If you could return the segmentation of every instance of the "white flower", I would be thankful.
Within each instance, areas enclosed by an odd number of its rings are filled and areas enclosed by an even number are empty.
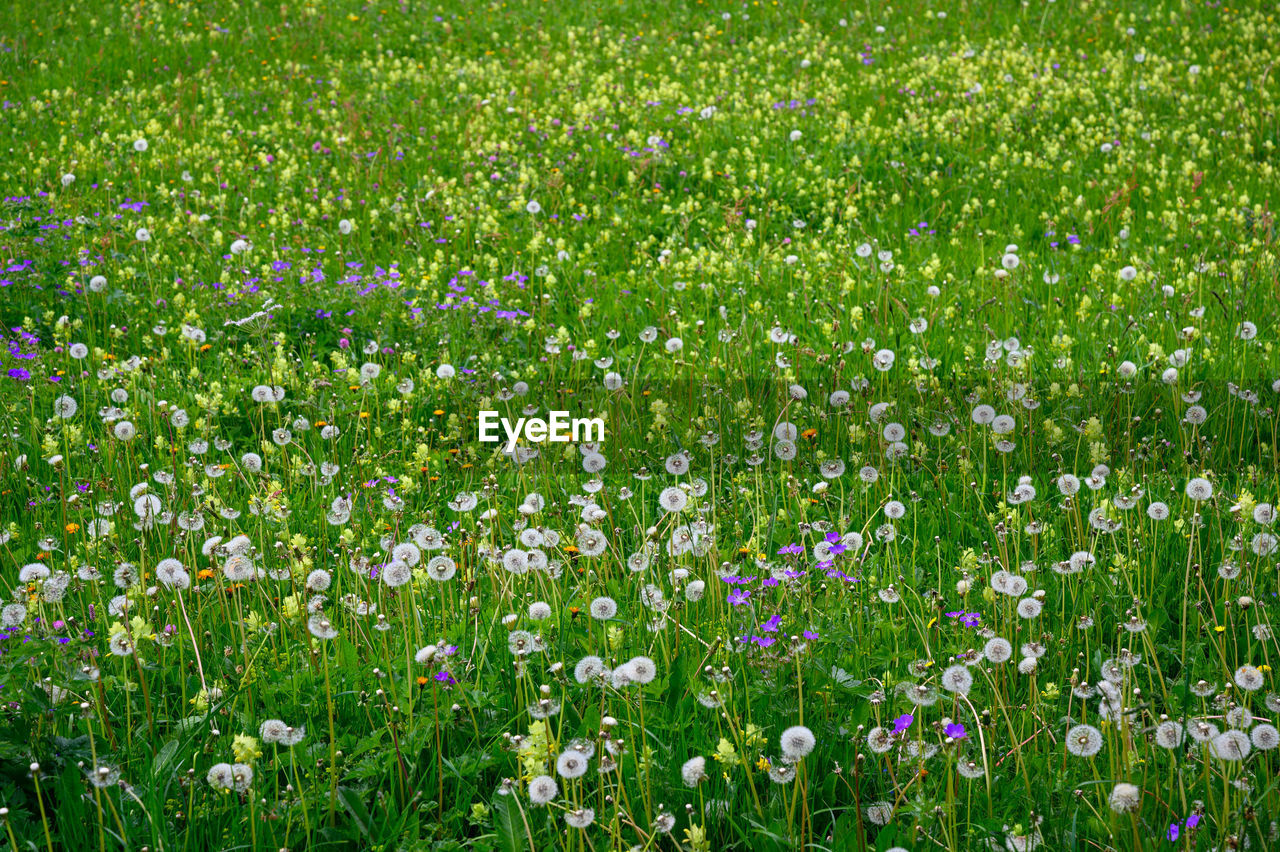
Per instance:
[[[816,738],[809,728],[801,725],[797,725],[788,728],[781,733],[780,740],[780,748],[785,758],[790,761],[796,761],[810,754],[815,746]]]
[[[1118,814],[1130,813],[1138,810],[1141,802],[1141,789],[1129,782],[1120,782],[1115,785],[1109,799],[1109,803],[1112,811]]]
[[[681,776],[684,783],[687,787],[695,788],[704,780],[708,777],[706,771],[706,758],[699,756],[690,759],[683,764],[681,770]]]
[[[61,419],[69,419],[75,416],[78,409],[78,405],[75,399],[70,396],[64,395],[57,398],[54,403],[54,412],[55,416]]]
[[[1213,486],[1206,478],[1198,477],[1188,481],[1185,492],[1188,498],[1197,502],[1209,499],[1213,494]]]
[[[586,773],[589,767],[586,756],[577,750],[570,748],[559,755],[556,762],[556,770],[559,775],[567,779],[572,779],[580,777]]]
[[[540,775],[530,781],[528,787],[528,793],[531,804],[538,806],[545,805],[554,799],[558,793],[558,786],[553,777],[546,775]]]

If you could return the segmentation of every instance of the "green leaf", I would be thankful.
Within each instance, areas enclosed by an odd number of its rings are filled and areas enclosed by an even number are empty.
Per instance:
[[[338,791],[339,799],[350,814],[360,832],[364,837],[368,838],[370,834],[371,818],[368,809],[357,791],[341,786]]]
[[[498,843],[497,848],[503,852],[522,852],[525,848],[525,836],[517,806],[511,795],[497,795],[493,800],[493,810],[494,822]]]
[[[169,767],[179,747],[179,742],[176,740],[170,740],[164,744],[153,759],[152,770],[153,777],[160,778]]]

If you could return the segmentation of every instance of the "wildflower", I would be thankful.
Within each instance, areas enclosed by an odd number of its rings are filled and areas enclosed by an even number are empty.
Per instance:
[[[1246,691],[1256,691],[1264,685],[1264,679],[1260,670],[1254,666],[1245,664],[1237,669],[1234,676],[1234,680],[1237,686]]]
[[[167,587],[181,589],[189,588],[191,584],[190,576],[180,561],[173,558],[166,558],[158,563],[155,570],[157,579]]]
[[[215,789],[224,791],[232,789],[235,785],[235,776],[233,768],[229,763],[217,763],[210,768],[207,773],[206,778],[207,783]]]
[[[635,656],[625,664],[627,668],[630,679],[639,684],[643,685],[652,682],[657,674],[656,666],[653,660],[644,656]]]
[[[612,598],[605,596],[601,596],[592,600],[589,609],[592,618],[597,620],[606,621],[615,617],[618,610],[617,603]]]
[[[887,752],[892,748],[893,742],[893,734],[897,733],[897,729],[891,731],[883,727],[878,726],[871,729],[867,736],[867,744],[871,751],[878,754],[882,754]]]
[[[561,753],[557,759],[556,768],[558,774],[567,779],[579,778],[586,773],[588,768],[587,760],[583,754],[575,750],[571,749]]]
[[[427,576],[438,582],[445,582],[453,577],[456,573],[457,568],[454,560],[445,555],[437,555],[427,562],[425,569]]]
[[[1003,663],[1007,661],[1011,658],[1013,650],[1011,643],[1000,637],[994,637],[987,642],[983,649],[983,655],[990,661],[997,664]]]
[[[1262,751],[1268,751],[1280,747],[1280,733],[1275,726],[1268,723],[1263,723],[1254,727],[1249,734],[1252,745]]]
[[[780,745],[784,758],[793,762],[805,757],[811,753],[816,743],[816,740],[811,730],[805,726],[797,725],[785,729],[780,737]]]
[[[1249,736],[1242,731],[1236,730],[1229,730],[1219,734],[1212,739],[1210,749],[1213,756],[1223,761],[1232,762],[1243,760],[1252,750],[1252,742]]]
[[[1197,502],[1209,499],[1213,494],[1213,487],[1207,479],[1200,477],[1191,479],[1187,484],[1185,491],[1188,498]]]
[[[973,679],[971,672],[964,665],[954,665],[947,668],[943,673],[940,681],[943,688],[950,692],[967,695],[972,687]]]
[[[316,639],[326,640],[338,637],[338,632],[327,617],[318,614],[311,617],[308,622],[308,629]]]
[[[873,824],[879,826],[887,825],[893,817],[893,806],[890,802],[884,801],[878,801],[873,803],[866,808],[866,814],[869,821]]]
[[[681,777],[684,784],[688,787],[697,787],[704,780],[708,777],[706,773],[706,758],[698,756],[686,761],[681,768]]]
[[[262,756],[257,739],[246,734],[237,734],[233,739],[232,750],[237,762],[244,764],[252,764],[254,760]]]
[[[1088,724],[1081,724],[1075,726],[1068,731],[1065,739],[1067,749],[1072,755],[1080,757],[1093,757],[1100,751],[1103,745],[1103,737],[1099,730]]]
[[[1109,804],[1112,811],[1118,814],[1130,813],[1138,810],[1141,800],[1141,790],[1136,786],[1127,782],[1119,782],[1114,787],[1109,798]]]
[[[536,806],[545,805],[558,796],[558,786],[553,777],[546,775],[540,775],[529,781],[528,792],[530,803]]]

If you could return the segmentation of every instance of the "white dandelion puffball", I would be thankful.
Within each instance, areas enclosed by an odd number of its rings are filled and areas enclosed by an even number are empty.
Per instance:
[[[555,799],[558,793],[558,786],[553,777],[546,775],[540,775],[530,781],[528,787],[529,800],[532,805],[539,806],[545,805]]]
[[[684,784],[688,787],[692,788],[696,787],[704,780],[708,777],[706,771],[706,758],[699,756],[690,759],[683,764],[681,770],[681,776]]]
[[[1212,484],[1206,479],[1202,477],[1197,477],[1192,479],[1187,483],[1185,491],[1187,497],[1194,501],[1198,502],[1206,500],[1212,497],[1214,492]]]
[[[780,748],[785,758],[791,761],[795,761],[807,756],[811,753],[816,744],[816,738],[809,728],[801,725],[797,725],[788,728],[781,733],[780,740]]]
[[[1121,782],[1116,784],[1109,798],[1109,804],[1112,811],[1118,814],[1132,813],[1138,810],[1141,802],[1141,789],[1129,782]]]

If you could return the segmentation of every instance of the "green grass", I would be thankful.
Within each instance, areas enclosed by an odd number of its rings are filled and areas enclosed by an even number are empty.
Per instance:
[[[1275,674],[1277,418],[1277,20],[1273,7],[1199,3],[837,4],[571,3],[11,5],[0,12],[0,423],[8,440],[0,452],[0,844],[26,849],[722,850],[819,849],[1271,849],[1279,845]],[[603,418],[601,445],[522,444],[518,460],[477,439],[479,411]],[[811,731],[813,750],[783,749],[784,730]],[[586,774],[558,773],[557,760],[582,748]],[[576,676],[588,656],[611,672],[603,682]],[[1072,754],[1081,731],[1101,742],[1094,755]]]

